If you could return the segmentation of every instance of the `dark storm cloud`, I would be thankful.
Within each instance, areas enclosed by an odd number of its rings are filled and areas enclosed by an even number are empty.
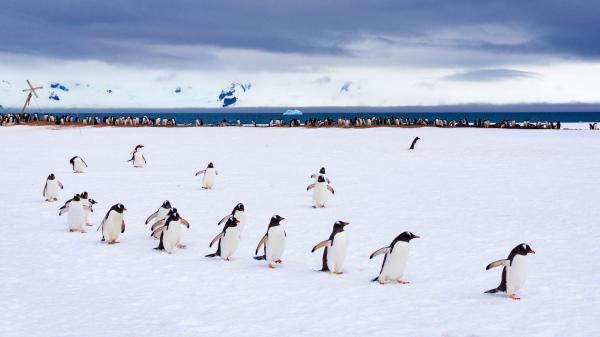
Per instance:
[[[326,1],[277,1],[273,0],[253,1],[234,0],[230,1],[98,0],[77,1],[73,0],[34,1],[30,0],[4,0],[0,13],[0,51],[72,59],[89,58],[110,61],[133,62],[141,58],[164,57],[168,59],[177,55],[161,55],[147,50],[147,46],[177,44],[249,49],[280,53],[293,53],[313,55],[349,55],[347,45],[365,37],[404,41],[438,48],[463,49],[512,54],[525,54],[532,53],[581,59],[600,59],[600,3],[593,1],[396,1]],[[495,42],[494,32],[490,33],[481,40],[453,38],[451,43],[431,38],[431,35],[452,33],[459,27],[473,27],[479,25],[494,25],[526,32],[531,35],[529,41]]]
[[[514,79],[533,78],[537,78],[538,74],[534,72],[523,71],[510,69],[482,69],[478,70],[474,70],[456,73],[444,77],[441,79],[452,81],[486,82]]]

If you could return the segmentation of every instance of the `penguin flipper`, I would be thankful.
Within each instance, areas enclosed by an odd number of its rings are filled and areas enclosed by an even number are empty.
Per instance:
[[[229,214],[227,215],[220,220],[217,225],[219,226],[225,222],[231,217],[234,215],[231,214]]]
[[[315,186],[314,182],[313,184],[308,185],[306,189],[307,191],[315,187]]]
[[[201,174],[204,174],[206,170],[202,170],[200,171],[199,171],[194,175],[197,176]]]
[[[61,189],[65,189],[64,188],[63,184],[59,181],[57,179],[58,184]]]
[[[264,243],[265,245],[266,239],[267,241],[268,236],[269,235],[265,234],[258,244],[255,252],[255,255],[257,255],[260,248]]]
[[[321,248],[328,247],[331,245],[331,240],[325,240],[320,242],[312,248],[311,253],[312,253]]]
[[[69,209],[67,209],[69,208],[64,206],[60,208],[59,211],[59,216],[61,216],[65,213],[67,213]]]
[[[164,220],[160,220],[156,222],[151,226],[151,230],[154,231],[156,229],[165,225],[165,220],[163,219]]]
[[[165,228],[165,226],[161,226],[159,227],[158,227],[152,232],[151,237],[158,238],[162,235],[162,233]]]
[[[43,196],[45,197],[47,192],[47,180],[43,189]]]
[[[379,276],[376,277],[371,280],[371,282],[375,282],[379,280]]]
[[[146,225],[154,218],[158,215],[158,211],[155,212],[148,217],[145,222],[145,226]]]
[[[210,241],[209,247],[212,247],[213,244],[224,237],[224,233],[222,232],[220,233],[216,236],[215,236],[211,242]]]
[[[327,189],[333,194],[335,194],[334,189],[331,187],[333,186],[327,185]]]
[[[389,254],[391,250],[391,248],[389,247],[384,247],[377,250],[370,255],[369,259],[371,259],[376,256],[383,254]]]
[[[121,233],[124,233],[125,231],[125,224],[124,220],[122,220],[121,229]]]
[[[505,267],[509,265],[510,264],[510,260],[504,259],[500,260],[498,260],[493,262],[486,266],[486,270],[501,266]]]

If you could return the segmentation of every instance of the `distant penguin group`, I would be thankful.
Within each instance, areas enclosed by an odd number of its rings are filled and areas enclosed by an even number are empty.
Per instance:
[[[158,246],[154,249],[172,254],[175,248],[183,249],[182,227],[190,228],[190,224],[169,201],[165,200],[158,209],[145,220],[146,225],[154,221],[150,228],[151,232],[150,236],[158,240]],[[406,230],[394,238],[390,244],[373,252],[368,259],[372,259],[380,255],[384,255],[379,274],[371,280],[383,285],[388,282],[403,284],[409,283],[404,277],[409,255],[410,242],[421,237]],[[494,261],[487,266],[486,270],[498,267],[503,267],[500,285],[484,293],[506,293],[512,300],[518,300],[516,293],[524,285],[527,275],[527,255],[536,253],[528,244],[523,243],[515,247],[505,259]],[[228,262],[238,249],[242,232],[246,224],[246,211],[243,203],[237,203],[231,212],[218,221],[217,226],[223,225],[222,230],[210,241],[209,248],[216,246],[216,251],[205,257],[219,257]],[[348,241],[345,230],[350,223],[340,220],[335,222],[328,239],[319,242],[312,248],[311,254],[322,248],[321,271],[341,276],[348,249]],[[273,215],[270,219],[266,232],[259,241],[253,259],[260,261],[265,261],[268,268],[273,269],[275,265],[283,262],[282,258],[286,247],[287,235],[282,223],[285,218],[279,215]],[[88,226],[92,226],[91,219],[93,207],[97,202],[89,196],[88,191],[76,194],[59,209],[59,216],[68,213],[67,221],[68,231],[85,233]],[[111,245],[119,242],[119,236],[125,232],[124,212],[128,210],[123,204],[119,203],[110,207],[97,229],[102,231],[102,240]],[[313,189],[312,208],[325,208],[329,192],[335,193],[323,166],[318,172],[309,176],[314,182],[307,187],[307,191]],[[65,188],[52,172],[47,178],[43,191],[44,200],[51,202],[59,200],[60,191]],[[197,172],[195,176],[202,175],[201,189],[213,189],[218,173],[211,161],[205,169]],[[146,165],[146,159],[140,151],[144,146],[140,144],[133,149],[130,160],[137,169]],[[74,173],[83,173],[88,164],[78,155],[69,160]],[[409,150],[413,150],[416,143],[420,138],[416,136]]]

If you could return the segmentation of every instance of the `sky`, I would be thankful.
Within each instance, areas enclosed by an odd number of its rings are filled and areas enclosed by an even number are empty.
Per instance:
[[[219,94],[234,83],[252,84],[246,92],[236,85],[237,107],[270,106],[371,106],[537,103],[600,103],[600,3],[593,1],[457,1],[432,0],[410,1],[327,1],[270,1],[209,1],[55,0],[51,1],[3,0],[0,16],[0,106],[9,107],[21,105],[25,97],[26,79],[44,88],[32,103],[34,107],[220,107]],[[50,88],[51,83],[62,83],[69,92]],[[60,100],[48,99],[53,90]]]

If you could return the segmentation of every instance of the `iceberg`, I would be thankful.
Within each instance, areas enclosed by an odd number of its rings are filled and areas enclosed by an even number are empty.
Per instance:
[[[287,110],[282,114],[285,115],[302,115],[303,113],[299,110],[293,109],[289,109],[291,110]]]

